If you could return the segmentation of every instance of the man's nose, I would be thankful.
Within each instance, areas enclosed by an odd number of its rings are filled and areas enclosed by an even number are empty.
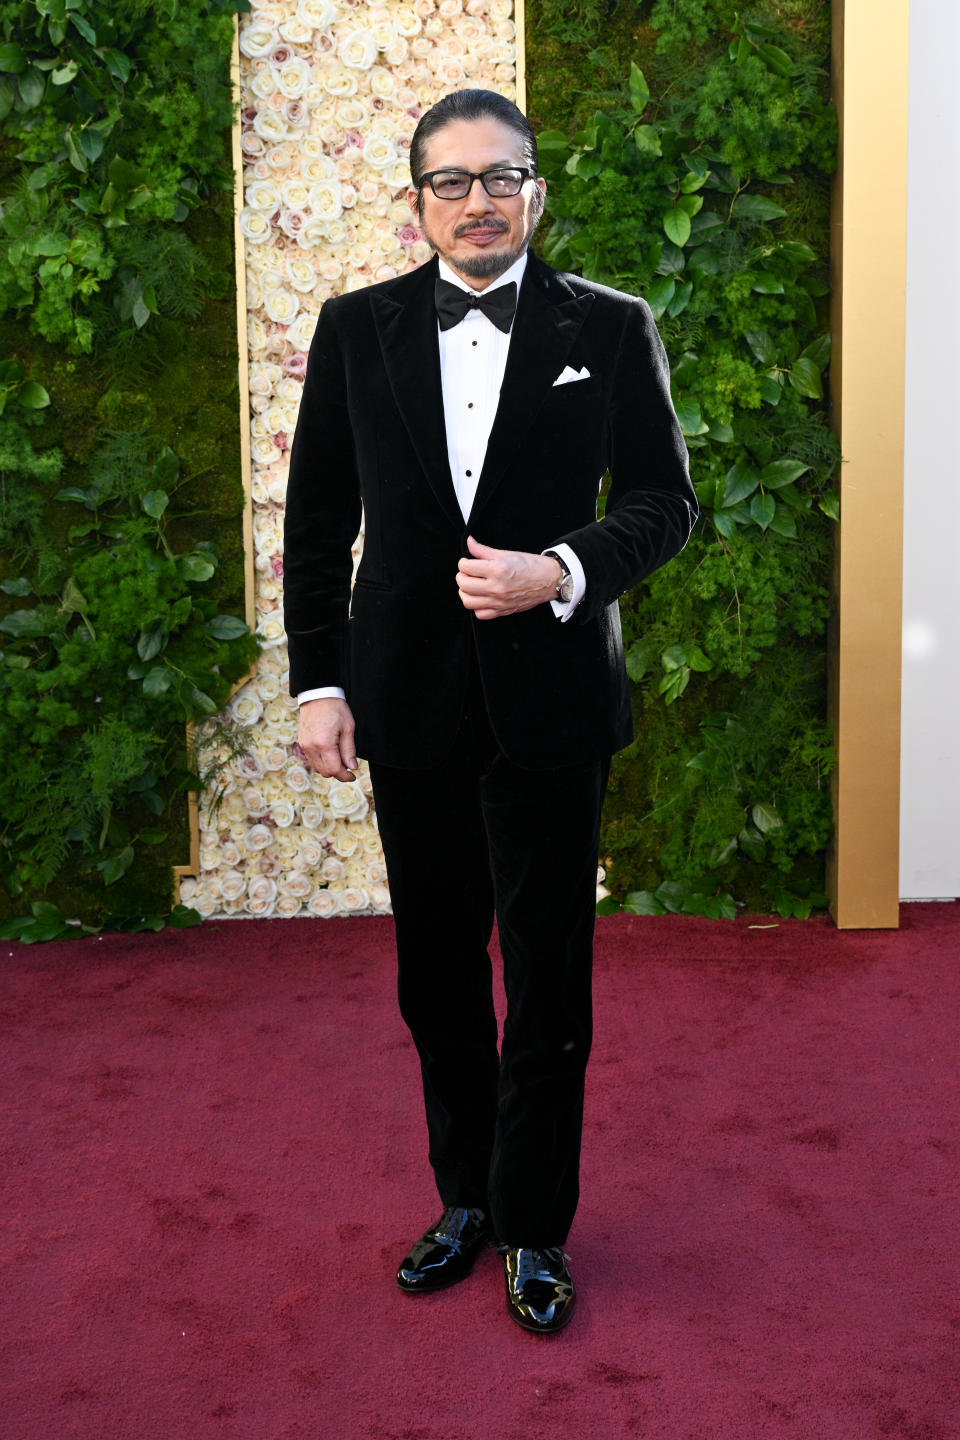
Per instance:
[[[464,200],[465,209],[470,213],[484,212],[495,209],[490,198],[486,191],[479,176],[473,179],[469,190]]]

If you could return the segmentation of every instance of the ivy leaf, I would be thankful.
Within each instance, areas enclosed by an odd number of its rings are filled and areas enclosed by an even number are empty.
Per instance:
[[[692,193],[700,189],[706,182],[708,176],[708,172],[695,172],[689,171],[680,179],[680,187],[681,193],[686,194]]]
[[[661,915],[666,913],[665,907],[652,891],[632,891],[627,895],[622,908],[625,913],[644,916]]]
[[[783,822],[772,802],[758,802],[751,807],[751,818],[759,831],[764,834],[781,827]]]
[[[202,924],[202,918],[197,910],[180,904],[175,905],[167,918],[167,924],[173,928],[190,928]]]
[[[685,210],[675,207],[663,214],[663,228],[669,239],[681,247],[686,244],[691,232],[691,219]]]
[[[45,81],[42,73],[36,67],[32,67],[24,73],[19,75],[18,82],[18,88],[22,102],[27,109],[33,109],[40,105],[45,89]]]
[[[105,884],[109,886],[117,882],[130,868],[136,856],[132,845],[128,845],[117,855],[109,858],[98,867],[102,870]]]
[[[803,396],[822,401],[823,395],[821,374],[819,368],[808,358],[801,357],[795,361],[789,372],[789,381],[793,389]]]
[[[795,514],[784,505],[777,503],[776,512],[769,526],[769,530],[786,538],[793,539],[797,538],[797,528]]]
[[[768,374],[760,377],[759,386],[761,397],[764,401],[772,406],[778,405],[781,398],[781,386],[775,374]]]
[[[672,670],[663,676],[658,686],[658,691],[663,697],[667,705],[674,703],[684,692],[688,685],[691,671],[689,667],[685,666],[679,669]]]
[[[215,714],[218,707],[211,697],[195,685],[190,687],[189,695],[194,707],[203,713],[208,714]]]
[[[839,496],[835,491],[830,491],[821,496],[818,501],[818,508],[833,521],[838,521],[840,508],[839,501]]]
[[[214,575],[216,567],[207,557],[194,552],[177,556],[177,567],[181,575],[185,580],[198,583],[208,580]]]
[[[143,679],[143,693],[150,698],[156,698],[163,694],[170,688],[173,676],[168,666],[155,666],[149,670]]]
[[[92,45],[96,45],[96,32],[85,17],[77,13],[74,8],[69,11],[68,19],[72,22],[83,37]]]
[[[52,71],[50,79],[53,85],[60,86],[67,84],[75,77],[79,70],[79,64],[74,60],[70,60],[64,65]]]
[[[720,421],[715,421],[710,423],[709,432],[710,438],[716,442],[728,444],[733,443],[735,437],[732,425],[728,422]]]
[[[762,468],[761,477],[764,487],[768,490],[776,490],[794,482],[811,467],[793,458],[784,458],[772,462]]]
[[[26,69],[28,63],[21,46],[16,43],[8,43],[0,46],[0,70],[9,74],[22,74]]]
[[[601,154],[597,152],[578,155],[574,169],[577,177],[587,180],[594,178],[603,168],[603,159]]]
[[[708,429],[702,418],[702,414],[698,403],[688,398],[679,399],[675,407],[677,418],[680,424],[682,432],[687,436],[694,436],[706,433]]]
[[[646,106],[650,97],[650,90],[642,71],[635,62],[631,61],[629,81],[629,92],[631,104],[635,112],[640,114]]]
[[[636,127],[633,133],[634,142],[637,148],[641,153],[659,158],[662,154],[662,146],[660,130],[654,125],[645,124]]]
[[[233,615],[221,614],[209,621],[206,627],[215,639],[223,641],[233,640],[249,633],[249,628],[245,622]]]
[[[673,298],[667,307],[666,313],[668,317],[672,318],[680,314],[689,303],[693,293],[693,281],[687,280],[679,285]]]
[[[18,401],[24,408],[35,410],[47,407],[50,403],[50,396],[46,389],[35,381],[28,381],[20,390],[17,396]]]
[[[9,595],[24,596],[31,594],[31,587],[29,581],[24,577],[6,579],[0,583],[0,591]]]
[[[81,132],[79,144],[84,154],[91,163],[96,161],[104,150],[105,138],[97,129],[86,129]]]
[[[800,358],[810,360],[819,370],[823,370],[829,363],[832,345],[832,337],[830,333],[826,332],[802,350]]]
[[[786,52],[777,46],[767,43],[758,45],[758,54],[768,69],[777,75],[786,78],[792,76],[794,72],[794,63]]]
[[[80,147],[71,127],[65,131],[64,139],[68,157],[73,168],[84,174],[87,170],[87,160]]]
[[[728,471],[724,480],[722,504],[724,508],[729,508],[752,495],[760,483],[760,474],[746,461],[740,460]]]
[[[777,349],[766,330],[748,330],[744,332],[744,337],[760,364],[772,365],[777,358]]]
[[[676,283],[674,276],[670,275],[656,278],[646,287],[645,296],[653,314],[655,320],[659,320],[662,316],[675,293]]]
[[[713,523],[717,531],[726,539],[732,539],[737,532],[737,524],[735,516],[730,512],[715,510],[712,516]]]
[[[712,662],[699,646],[694,645],[688,648],[687,655],[687,662],[692,670],[703,673],[708,672],[712,667]]]
[[[168,633],[165,625],[161,624],[150,630],[141,630],[136,646],[138,655],[142,661],[148,661],[152,659],[164,649],[168,640]]]
[[[109,71],[115,78],[124,83],[128,80],[131,72],[131,63],[129,58],[124,52],[114,49],[105,49],[101,53]]]
[[[665,670],[672,671],[679,669],[687,663],[687,648],[681,644],[673,644],[661,653],[661,661]]]
[[[48,620],[40,610],[18,609],[5,616],[0,622],[0,630],[16,638],[23,638],[44,635],[48,633]]]
[[[601,916],[621,913],[622,908],[620,904],[613,896],[607,895],[602,898],[596,905],[596,915]]]
[[[141,503],[144,510],[151,518],[159,519],[163,514],[169,503],[169,496],[165,491],[157,489],[147,492],[142,498]]]
[[[776,513],[776,503],[773,497],[769,495],[763,494],[754,496],[750,504],[750,517],[764,531],[768,528]]]
[[[739,194],[733,202],[733,212],[738,218],[751,220],[760,223],[785,217],[787,213],[784,208],[766,196]]]
[[[760,863],[766,858],[766,844],[760,831],[754,825],[747,825],[738,833],[737,840],[740,848],[745,855],[756,863]]]
[[[752,288],[755,293],[775,295],[784,293],[784,285],[780,279],[768,272],[761,271],[754,274],[752,278]]]

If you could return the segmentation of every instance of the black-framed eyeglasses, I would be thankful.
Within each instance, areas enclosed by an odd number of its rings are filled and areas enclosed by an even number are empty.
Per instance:
[[[475,180],[479,179],[488,195],[494,198],[505,198],[517,195],[527,179],[535,178],[534,172],[526,168],[512,167],[499,167],[478,173],[455,169],[438,170],[422,175],[420,185],[428,184],[438,198],[452,200],[460,199],[467,196]]]

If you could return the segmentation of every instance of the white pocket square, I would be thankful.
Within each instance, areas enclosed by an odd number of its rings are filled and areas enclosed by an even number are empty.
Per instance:
[[[565,366],[565,368],[553,383],[553,387],[576,381],[590,378],[590,372],[585,366],[578,372],[574,370],[569,366]]]

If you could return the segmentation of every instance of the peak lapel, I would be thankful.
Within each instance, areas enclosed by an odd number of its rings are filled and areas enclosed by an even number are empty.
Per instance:
[[[520,293],[501,394],[471,514],[471,522],[490,498],[535,421],[555,379],[563,369],[594,298],[591,294],[576,295],[558,273],[530,254]]]
[[[443,406],[436,314],[433,297],[437,266],[435,259],[409,275],[410,285],[384,293],[375,287],[371,292],[371,307],[383,358],[393,395],[425,475],[443,509],[457,529],[463,528],[463,518],[458,506],[449,467]]]

